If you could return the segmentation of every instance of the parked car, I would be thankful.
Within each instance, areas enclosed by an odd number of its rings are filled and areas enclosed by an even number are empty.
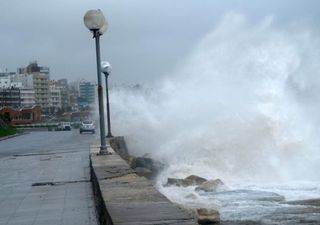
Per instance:
[[[80,125],[80,135],[83,132],[92,132],[94,135],[95,131],[95,126],[93,121],[89,120],[84,120],[86,121],[82,121]]]
[[[71,129],[71,123],[69,122],[60,122],[59,127],[58,125],[58,130],[65,130],[70,131]]]

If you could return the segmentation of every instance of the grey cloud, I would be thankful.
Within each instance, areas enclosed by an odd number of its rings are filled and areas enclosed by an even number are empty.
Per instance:
[[[153,81],[173,70],[177,64],[188,54],[203,36],[212,30],[224,14],[230,11],[238,11],[258,20],[268,15],[274,15],[278,26],[286,26],[293,21],[307,20],[311,25],[319,20],[319,1],[315,0],[303,1],[304,0],[264,1],[246,0],[242,1],[238,0],[221,1],[215,0],[124,0],[120,1],[116,0],[105,1],[101,0],[74,0],[66,1],[60,0],[52,1],[30,0],[26,1],[13,0],[0,2],[0,9],[1,16],[0,25],[0,48],[2,53],[0,57],[0,68],[7,68],[12,71],[18,66],[25,65],[32,60],[38,60],[39,64],[50,66],[52,79],[65,77],[72,80],[82,77],[91,80],[95,80],[95,64],[94,43],[91,35],[83,25],[82,19],[86,10],[93,8],[101,8],[105,13],[110,25],[109,29],[101,40],[101,47],[102,57],[110,61],[113,66],[112,82],[123,83],[129,83]]]

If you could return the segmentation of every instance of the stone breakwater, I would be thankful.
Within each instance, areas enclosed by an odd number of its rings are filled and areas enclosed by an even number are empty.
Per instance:
[[[90,156],[91,178],[93,185],[93,189],[98,216],[101,225],[153,225],[157,224],[176,225],[193,225],[197,224],[188,213],[171,202],[157,190],[152,186],[149,180],[142,176],[137,175],[135,171],[130,167],[126,161],[119,156],[126,158],[124,152],[127,152],[124,140],[122,137],[109,140],[116,152],[112,150],[109,144],[108,149],[113,153],[109,155],[98,155],[99,149],[99,145],[92,145]]]

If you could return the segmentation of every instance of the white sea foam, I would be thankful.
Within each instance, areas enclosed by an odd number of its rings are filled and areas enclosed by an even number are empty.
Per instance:
[[[118,88],[111,91],[112,116],[114,133],[124,135],[133,154],[140,155],[147,154],[165,163],[167,167],[159,177],[159,185],[165,183],[167,177],[183,177],[194,174],[208,178],[220,178],[227,182],[239,181],[270,182],[286,182],[298,180],[320,181],[319,167],[320,156],[319,152],[320,120],[319,114],[320,98],[320,42],[317,34],[311,29],[302,29],[295,27],[285,29],[274,26],[272,16],[260,22],[251,22],[243,14],[229,13],[223,18],[218,26],[206,36],[175,71],[153,87]]]

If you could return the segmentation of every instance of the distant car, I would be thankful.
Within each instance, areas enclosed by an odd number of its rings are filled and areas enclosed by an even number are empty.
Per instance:
[[[58,130],[65,130],[70,131],[71,129],[71,123],[69,122],[61,122],[58,127]]]
[[[94,135],[95,131],[95,126],[93,121],[89,120],[84,120],[86,121],[82,121],[80,125],[80,134],[84,132],[92,132]]]

